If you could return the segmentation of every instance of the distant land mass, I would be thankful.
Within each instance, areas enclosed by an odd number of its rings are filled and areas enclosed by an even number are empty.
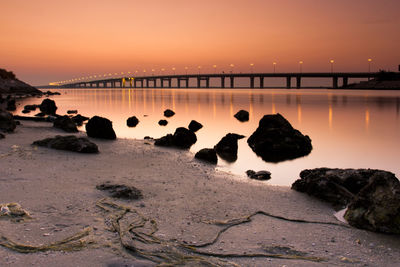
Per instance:
[[[24,82],[23,82],[16,78],[16,76],[12,71],[8,71],[0,68],[0,94],[4,94],[27,95],[41,95],[42,93],[41,91],[34,87]]]
[[[342,88],[351,89],[387,89],[392,90],[396,89],[399,90],[400,88],[400,73],[392,72],[380,71],[378,76],[375,78],[368,81],[362,81],[358,83],[350,84],[347,86]]]

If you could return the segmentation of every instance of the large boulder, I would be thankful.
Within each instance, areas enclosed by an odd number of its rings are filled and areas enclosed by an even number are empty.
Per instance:
[[[311,139],[306,135],[304,135],[299,131],[293,128],[289,122],[280,114],[275,114],[273,115],[266,115],[260,120],[259,125],[255,132],[251,135],[247,141],[252,150],[265,161],[270,162],[278,162],[290,159],[293,159],[307,155],[312,151]]]
[[[48,138],[41,140],[33,142],[33,145],[42,146],[59,150],[64,150],[82,153],[98,153],[98,149],[97,145],[91,142],[86,138],[80,138],[70,135],[72,136],[57,136],[53,138]]]
[[[175,114],[175,112],[170,109],[166,109],[164,112],[164,116],[168,118],[174,116]]]
[[[64,130],[66,132],[71,132],[69,133],[78,132],[78,130],[75,123],[69,116],[65,115],[63,116],[57,117],[53,123],[53,126],[60,129]]]
[[[135,127],[139,122],[138,118],[135,116],[131,116],[133,117],[129,117],[127,120],[127,126],[130,127]]]
[[[374,173],[369,179],[369,183],[358,193],[353,201],[349,205],[344,217],[348,222],[352,226],[373,231],[388,233],[400,234],[400,182],[395,176],[395,175],[389,172],[380,171]]]
[[[188,128],[190,128],[188,129],[194,132],[196,132],[204,126],[200,123],[194,120],[192,120],[189,124]]]
[[[57,108],[55,101],[46,98],[46,99],[43,100],[39,107],[41,112],[42,112],[49,115],[55,115]]]
[[[219,156],[223,159],[229,162],[233,162],[237,160],[238,144],[238,140],[244,138],[244,136],[232,133],[229,133],[221,139],[214,148]]]
[[[16,122],[15,122],[12,114],[6,111],[0,109],[0,130],[6,132],[13,132],[16,127]]]
[[[15,111],[16,109],[16,103],[15,99],[9,99],[7,102],[6,110],[9,111]]]
[[[249,112],[245,110],[239,110],[234,116],[235,118],[241,122],[244,122],[249,120]]]
[[[171,146],[184,149],[190,148],[197,140],[195,133],[183,127],[178,127],[180,128],[177,128],[174,134],[169,134],[158,139],[156,139],[154,144],[158,146]]]
[[[355,196],[363,187],[367,185],[371,177],[377,173],[384,172],[384,171],[368,169],[340,169],[318,168],[316,169],[311,169],[303,170],[300,174],[300,179],[296,180],[292,185],[292,189],[297,191],[306,193],[335,205],[344,206],[348,204],[353,200]]]
[[[90,119],[86,125],[87,136],[97,138],[108,139],[112,140],[116,139],[116,135],[112,126],[112,122],[106,118],[101,117],[97,116],[95,116]]]
[[[205,148],[203,149],[202,149],[195,154],[195,158],[208,162],[213,164],[217,164],[218,161],[217,156],[215,149]]]

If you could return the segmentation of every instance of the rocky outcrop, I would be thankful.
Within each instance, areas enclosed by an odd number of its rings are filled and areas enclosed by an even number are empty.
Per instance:
[[[139,122],[138,118],[136,116],[131,116],[133,117],[129,117],[127,120],[127,126],[130,127],[136,127],[136,126]]]
[[[196,132],[202,128],[203,126],[202,124],[194,120],[192,120],[189,124],[188,128],[190,128],[188,129],[194,132]]]
[[[74,122],[69,116],[65,115],[63,116],[57,117],[53,123],[54,128],[55,127],[63,130],[70,133],[78,132],[78,130],[75,123]]]
[[[40,140],[33,142],[33,145],[42,146],[59,150],[64,150],[82,153],[99,153],[97,145],[91,142],[86,138],[80,138],[70,135],[72,136],[57,136],[53,138],[48,138]]]
[[[16,109],[16,103],[15,99],[11,99],[7,100],[6,110],[9,111],[15,111]]]
[[[186,149],[190,148],[197,140],[195,133],[183,127],[178,127],[180,128],[177,128],[174,134],[169,134],[158,139],[156,139],[154,144],[157,146],[178,147],[176,148]]]
[[[266,115],[260,120],[258,129],[251,135],[247,141],[252,150],[265,161],[270,162],[278,162],[286,160],[293,159],[307,155],[312,151],[311,139],[306,135],[304,135],[299,131],[293,128],[289,122],[280,114],[276,114],[274,115]]]
[[[256,172],[252,170],[247,170],[246,172],[247,176],[251,179],[259,180],[263,181],[271,179],[271,172],[267,171],[260,171]]]
[[[14,73],[7,71],[3,69],[0,69],[0,94],[7,94],[28,95],[42,95],[42,92],[34,87],[17,79]]]
[[[223,159],[229,162],[233,162],[237,160],[238,144],[238,140],[244,138],[244,136],[232,133],[229,133],[221,139],[214,148],[219,156]]]
[[[112,140],[116,139],[116,135],[112,126],[112,122],[106,118],[101,117],[97,116],[95,116],[90,119],[86,125],[86,131],[88,136],[91,137],[97,138],[108,139]]]
[[[16,123],[14,119],[12,114],[6,111],[0,109],[0,130],[4,132],[13,132],[16,127]]]
[[[85,120],[86,121],[90,119],[89,118],[81,115],[80,114],[76,114],[78,115],[72,117],[71,119],[75,122],[76,125],[81,126]]]
[[[54,100],[48,99],[44,99],[40,105],[39,107],[41,112],[48,115],[55,115],[57,108],[57,107]]]
[[[138,189],[132,186],[123,185],[119,184],[112,184],[111,182],[107,182],[96,186],[97,190],[107,191],[110,195],[110,196],[114,198],[118,198],[134,200],[140,199],[143,197],[142,192]]]
[[[369,182],[356,196],[354,200],[350,203],[344,216],[350,225],[359,228],[380,232],[396,234],[400,234],[400,183],[393,173],[386,172],[377,172],[370,177]]]
[[[175,112],[169,109],[166,109],[164,112],[164,116],[168,118],[174,116],[175,114]]]
[[[218,161],[217,156],[215,149],[205,148],[203,149],[202,149],[195,154],[195,158],[208,162],[213,164],[217,164]]]
[[[244,122],[249,120],[249,112],[244,110],[239,110],[234,116],[235,118],[241,122]]]
[[[158,124],[161,126],[166,126],[168,123],[168,121],[166,120],[159,120]]]

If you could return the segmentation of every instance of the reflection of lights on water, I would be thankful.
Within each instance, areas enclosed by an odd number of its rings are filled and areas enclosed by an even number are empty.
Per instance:
[[[254,114],[254,96],[252,92],[250,92],[249,95],[249,117],[252,121]]]
[[[213,93],[213,119],[217,118],[216,117],[216,96],[214,91]]]
[[[370,113],[368,109],[366,109],[365,114],[365,124],[367,130],[369,128],[370,118]]]
[[[298,123],[301,124],[302,120],[302,113],[301,104],[299,104],[301,103],[297,104],[297,111]]]
[[[233,95],[234,94],[230,93],[230,115],[232,118],[233,114],[233,100],[234,102],[233,98]]]
[[[333,113],[332,106],[333,105],[329,104],[329,115],[328,119],[329,123],[329,128],[332,129]]]

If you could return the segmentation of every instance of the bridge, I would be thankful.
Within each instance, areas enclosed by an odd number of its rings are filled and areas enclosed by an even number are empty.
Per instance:
[[[150,88],[172,88],[172,82],[174,81],[177,88],[210,88],[210,80],[215,79],[219,81],[219,86],[212,88],[237,88],[235,85],[235,79],[240,78],[247,78],[249,83],[247,88],[266,88],[268,78],[282,78],[286,79],[286,88],[302,88],[301,83],[303,78],[322,78],[331,79],[332,83],[331,87],[324,88],[339,88],[339,81],[342,81],[341,86],[346,87],[349,83],[349,78],[361,79],[365,78],[369,79],[377,77],[379,73],[373,72],[332,72],[330,73],[233,73],[211,74],[158,75],[146,76],[130,76],[114,78],[109,78],[86,81],[73,82],[60,85],[63,88]],[[197,81],[197,86],[189,86],[191,80]],[[292,87],[292,81],[294,78],[296,82],[295,87]],[[256,81],[258,86],[254,86]]]

